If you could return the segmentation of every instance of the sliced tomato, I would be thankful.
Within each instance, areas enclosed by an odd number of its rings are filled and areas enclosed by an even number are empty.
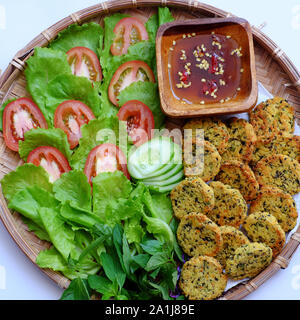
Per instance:
[[[101,66],[99,60],[97,56],[91,49],[84,47],[75,47],[67,52],[68,57],[68,61],[71,67],[73,74],[77,76],[82,76],[87,78],[91,81],[102,81],[102,71]]]
[[[54,126],[63,130],[67,135],[71,150],[74,149],[78,144],[81,137],[81,131],[80,129],[82,125],[87,124],[90,120],[95,119],[95,117],[92,111],[88,106],[83,103],[79,101],[74,100],[70,100],[64,102],[58,106],[55,112],[54,119]]]
[[[28,163],[32,163],[36,166],[42,166],[48,173],[50,177],[50,182],[54,182],[59,179],[62,174],[71,171],[71,168],[68,161],[62,153],[57,149],[53,147],[47,146],[42,146],[32,151],[29,155],[27,161]]]
[[[92,185],[92,179],[98,175],[103,172],[109,172],[122,171],[127,178],[130,179],[130,176],[127,167],[127,162],[126,158],[124,154],[116,145],[110,144],[104,144],[96,147],[91,151],[87,159],[84,171],[88,179],[90,184]]]
[[[110,101],[116,106],[118,106],[118,96],[122,90],[131,84],[138,81],[142,81],[146,82],[147,81],[155,83],[156,82],[155,77],[151,69],[148,64],[142,61],[136,61],[130,61],[125,63],[119,67],[113,76],[108,90],[109,96]]]
[[[8,148],[12,150],[17,152],[19,149],[19,141],[24,139],[24,134],[28,131],[35,128],[39,128],[47,129],[48,127],[46,120],[44,116],[36,104],[31,100],[27,98],[20,98],[8,104],[5,108],[3,114],[3,133],[5,142]]]
[[[111,53],[116,56],[119,56],[127,53],[130,46],[141,41],[149,39],[147,31],[144,25],[140,20],[136,18],[129,17],[123,19],[118,22],[114,29],[115,39],[111,48]]]
[[[140,145],[151,139],[152,135],[152,131],[155,127],[155,124],[153,114],[149,107],[143,103],[137,100],[132,100],[123,105],[121,109],[119,110],[118,117],[120,121],[127,121],[127,130],[128,134],[132,139],[134,144]]]

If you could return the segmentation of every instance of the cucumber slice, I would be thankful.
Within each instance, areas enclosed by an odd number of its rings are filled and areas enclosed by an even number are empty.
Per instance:
[[[176,165],[170,170],[162,175],[156,177],[144,179],[143,182],[146,183],[155,183],[165,181],[179,173],[179,172],[183,170],[183,165],[181,164],[177,164],[179,165]]]
[[[151,190],[155,192],[162,193],[167,193],[171,192],[174,188],[178,186],[181,181],[179,182],[178,182],[172,185],[161,187],[150,187]]]
[[[181,171],[172,177],[164,181],[153,182],[151,183],[143,181],[142,182],[147,186],[162,187],[171,185],[178,182],[179,181],[183,180],[184,174],[183,170],[181,170]]]
[[[135,179],[140,180],[162,174],[167,172],[173,168],[181,159],[181,149],[178,145],[173,143],[171,139],[166,137],[157,137],[146,143],[141,146],[133,151],[129,157],[128,164],[128,170],[131,176]]]
[[[170,171],[174,169],[176,166],[181,165],[182,167],[182,151],[179,145],[175,144],[172,142],[174,146],[174,155],[169,164],[165,166],[148,176],[144,177],[144,179],[142,180],[149,179],[155,179],[161,176],[166,174]]]

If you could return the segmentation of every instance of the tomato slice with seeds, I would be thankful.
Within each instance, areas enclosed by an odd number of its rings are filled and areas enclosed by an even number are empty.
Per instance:
[[[3,133],[5,142],[8,148],[16,152],[19,150],[19,141],[24,139],[24,134],[28,131],[35,128],[40,128],[47,129],[48,127],[46,120],[44,116],[37,105],[31,100],[27,98],[20,98],[8,104],[5,108],[3,114]]]
[[[84,47],[75,47],[67,52],[68,59],[68,63],[70,64],[73,74],[77,76],[82,76],[87,78],[91,81],[102,81],[102,71],[100,63],[98,58],[96,54],[91,49]]]
[[[126,177],[130,180],[130,176],[127,167],[127,162],[126,158],[124,154],[116,145],[110,144],[104,144],[96,147],[91,151],[87,159],[84,171],[87,177],[90,184],[92,185],[93,178],[103,172],[109,172],[122,171]]]
[[[59,179],[62,174],[71,171],[71,168],[68,161],[62,153],[57,149],[53,147],[47,146],[43,146],[38,148],[37,148],[30,153],[27,160],[27,163],[31,163],[37,166],[41,166],[47,171],[49,175],[49,179],[52,183]]]
[[[147,82],[147,81],[155,83],[156,82],[155,77],[151,69],[148,64],[142,61],[134,60],[136,61],[130,61],[125,63],[119,67],[113,76],[111,82],[109,86],[108,92],[110,101],[116,106],[118,106],[118,96],[122,90],[131,84],[135,82],[140,81]]]
[[[70,100],[64,102],[58,106],[55,112],[54,119],[54,126],[63,130],[67,135],[71,150],[74,149],[79,143],[81,136],[81,129],[80,131],[81,126],[88,123],[93,119],[96,119],[92,111],[88,106],[83,103],[79,101],[74,100]]]
[[[143,23],[139,19],[131,17],[122,19],[118,22],[114,29],[115,37],[114,41],[111,47],[111,53],[115,56],[119,56],[127,53],[130,46],[141,41],[148,40],[149,38],[148,33]]]
[[[143,103],[137,100],[132,100],[123,105],[118,114],[119,121],[127,121],[127,131],[129,135],[132,139],[134,144],[138,146],[148,141],[152,136],[152,131],[155,127],[155,124],[153,114],[149,107]]]

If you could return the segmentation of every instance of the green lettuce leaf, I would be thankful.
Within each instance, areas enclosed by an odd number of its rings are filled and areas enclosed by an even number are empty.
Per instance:
[[[28,156],[30,152],[39,147],[44,146],[49,146],[54,147],[62,152],[63,155],[68,159],[70,159],[72,152],[70,149],[70,146],[68,142],[67,136],[63,130],[57,128],[45,129],[38,128],[26,132],[24,136],[25,140],[23,141],[19,141],[19,151],[20,157],[26,161]]]
[[[162,25],[169,22],[173,22],[174,20],[174,19],[171,13],[169,8],[165,7],[160,7],[158,10],[158,22],[160,27]]]
[[[36,224],[31,220],[26,218],[27,217],[22,216],[22,220],[27,226],[29,231],[34,233],[40,240],[45,241],[51,242],[51,241],[46,231],[41,227]]]
[[[28,59],[27,63],[27,67],[25,70],[25,74],[27,82],[27,88],[33,99],[37,104],[41,110],[45,117],[47,121],[49,126],[52,127],[53,110],[49,110],[47,106],[45,93],[46,93],[49,82],[61,74],[67,74],[71,75],[71,69],[68,63],[66,54],[60,51],[56,51],[48,48],[41,48],[37,47],[33,56]]]
[[[158,13],[151,16],[147,22],[146,24],[146,28],[149,36],[149,39],[154,42],[155,42],[156,38],[156,35],[159,27],[163,24],[174,21],[174,19],[169,9],[170,8],[165,7],[163,8],[158,8]]]
[[[66,52],[75,47],[86,47],[90,49],[96,53],[98,53],[99,48],[102,47],[103,37],[103,30],[101,26],[94,22],[86,23],[80,26],[75,24],[71,25],[64,30],[58,34],[57,38],[52,41],[49,45],[49,47],[56,50],[60,50]]]
[[[100,116],[102,113],[100,95],[99,97],[98,91],[88,79],[84,77],[78,77],[73,75],[65,74],[58,74],[55,78],[48,82],[48,86],[44,92],[45,102],[49,115],[47,116],[52,119],[54,115],[56,109],[59,105],[65,101],[70,100],[77,100],[82,102],[88,106],[93,112],[96,117]]]
[[[44,207],[49,208],[56,210],[60,204],[49,191],[47,191],[36,185],[31,187],[27,187],[16,193],[12,198],[9,203],[9,208],[18,212],[35,223],[36,225],[45,230],[42,220],[39,213],[40,209]]]
[[[99,56],[103,59],[101,65],[103,68],[107,68],[107,63],[108,65],[107,59],[112,56],[111,52],[110,51],[112,45],[115,38],[115,35],[113,31],[116,25],[120,20],[124,18],[129,17],[129,15],[121,14],[122,13],[117,13],[115,14],[114,14],[104,18],[104,47],[99,49]]]
[[[72,280],[79,278],[86,279],[90,273],[92,275],[99,271],[99,266],[94,263],[90,263],[89,265],[85,264],[85,268],[84,266],[77,265],[76,268],[72,268],[65,260],[61,254],[53,247],[47,250],[41,251],[37,257],[36,262],[39,267],[45,269],[51,269],[51,270],[63,273],[66,277]]]
[[[146,62],[154,72],[156,72],[155,68],[156,64],[155,59],[156,54],[155,49],[155,42],[151,41],[145,41],[137,43],[129,47],[127,54],[120,56],[113,56],[110,51],[110,49],[115,37],[115,35],[113,31],[115,26],[119,21],[128,16],[118,13],[107,17],[104,19],[105,27],[105,35],[104,46],[103,50],[100,50],[100,60],[103,71],[104,80],[102,84],[99,89],[101,96],[102,105],[105,110],[111,114],[111,112],[117,112],[117,109],[110,101],[107,93],[109,85],[114,74],[120,66],[126,62],[136,60],[140,60]]]
[[[160,104],[160,100],[157,83],[147,82],[143,82],[139,81],[132,84],[120,92],[120,95],[118,96],[120,105],[124,105],[127,102],[131,100],[138,100],[144,103],[150,108],[153,113],[156,128],[161,128],[165,120],[165,116],[161,109]]]
[[[73,226],[78,228],[82,228],[88,230],[92,230],[94,226],[98,224],[102,224],[102,219],[99,218],[99,216],[91,212],[78,207],[72,206],[68,202],[64,204],[63,204],[60,212],[61,216],[67,223],[72,225]]]
[[[40,217],[43,223],[44,227],[48,234],[51,241],[54,246],[60,253],[67,262],[71,253],[75,248],[75,244],[74,240],[75,234],[73,230],[68,226],[66,226],[65,222],[60,216],[59,211],[51,208],[40,208],[39,213]]]
[[[112,173],[102,173],[93,179],[93,210],[95,214],[102,218],[104,222],[110,225],[113,225],[120,220],[119,216],[121,212],[118,212],[119,208],[125,205],[127,199],[132,191],[132,186],[129,180],[125,176],[122,172],[118,171]]]
[[[103,117],[98,119],[90,121],[88,124],[81,127],[82,137],[80,140],[78,149],[74,153],[71,159],[70,163],[73,169],[82,170],[84,169],[86,161],[90,151],[98,145],[105,143],[111,143],[116,144],[120,146],[122,150],[126,152],[122,146],[126,146],[126,141],[127,136],[126,129],[124,129],[125,133],[121,135],[125,141],[120,141],[119,136],[119,125],[120,123],[117,117]]]
[[[149,36],[149,39],[150,41],[155,43],[156,39],[156,35],[158,30],[159,24],[158,18],[158,14],[153,14],[146,23],[145,26]]]
[[[138,216],[127,219],[124,223],[124,232],[128,241],[129,244],[135,243],[138,244],[141,242],[146,232],[141,224],[141,216],[138,215]]]
[[[2,190],[4,195],[9,201],[19,192],[23,190],[27,187],[37,186],[45,190],[45,191],[52,192],[52,185],[49,181],[49,176],[47,172],[41,167],[37,167],[32,164],[26,164],[19,167],[14,171],[6,175],[1,181]]]
[[[60,179],[55,182],[53,186],[53,190],[56,198],[62,203],[70,202],[73,205],[86,210],[91,210],[91,187],[85,175],[82,171],[70,171],[70,172],[63,174]]]
[[[170,224],[174,217],[173,218],[173,214],[172,203],[170,197],[166,194],[161,194],[146,192],[144,196],[144,200],[147,204],[147,207],[151,213],[152,216],[158,218],[162,220],[168,224]]]

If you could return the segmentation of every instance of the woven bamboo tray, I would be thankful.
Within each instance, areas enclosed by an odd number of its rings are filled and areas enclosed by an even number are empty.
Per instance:
[[[176,20],[182,20],[205,17],[232,17],[232,14],[197,1],[189,0],[115,0],[102,3],[77,12],[65,18],[41,33],[24,48],[16,54],[0,78],[0,105],[8,99],[29,96],[26,90],[26,82],[23,71],[26,65],[26,60],[34,53],[34,47],[41,46],[47,46],[50,41],[55,38],[58,33],[73,23],[81,24],[88,21],[95,21],[103,25],[103,20],[106,15],[121,11],[138,17],[145,22],[156,10],[157,6],[168,6]],[[257,78],[272,94],[284,97],[296,108],[296,116],[298,124],[300,124],[300,73],[282,50],[258,28],[252,27],[255,44]],[[0,196],[0,217],[11,236],[28,258],[34,263],[39,252],[50,247],[49,243],[40,240],[29,231],[18,213],[9,211],[1,191]],[[250,281],[244,282],[226,292],[220,299],[225,300],[239,300],[244,298],[273,276],[278,270],[287,268],[300,242],[300,226],[296,233],[292,235],[290,240],[281,253],[266,270]],[[6,148],[2,135],[0,133],[0,180],[6,174],[13,170],[22,163],[18,155]],[[61,275],[50,270],[41,270],[62,288],[67,288],[70,281]],[[177,125],[171,121],[170,126]]]

